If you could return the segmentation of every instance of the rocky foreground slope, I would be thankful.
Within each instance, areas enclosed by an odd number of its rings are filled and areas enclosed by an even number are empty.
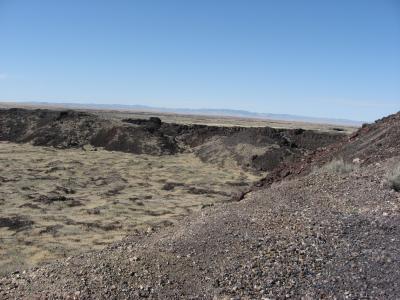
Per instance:
[[[291,180],[285,180],[267,185],[262,189],[248,193],[243,201],[206,209],[172,227],[128,238],[101,251],[89,253],[59,261],[50,265],[11,275],[0,280],[0,298],[7,299],[58,298],[81,299],[266,299],[284,298],[395,299],[400,297],[400,194],[388,186],[387,174],[400,159],[400,115],[399,113],[362,129],[347,142],[328,149],[326,153],[316,152],[308,160],[317,166],[319,161],[338,156],[354,160],[353,169],[345,172],[333,172],[328,168],[315,169],[304,176],[290,175]]]
[[[363,164],[368,164],[381,161],[394,156],[399,155],[400,143],[399,135],[400,113],[397,113],[378,120],[371,124],[365,124],[359,130],[340,142],[330,144],[325,147],[316,149],[310,152],[300,159],[293,161],[284,161],[278,165],[262,180],[255,185],[259,187],[264,187],[281,180],[309,174],[312,170],[325,164],[333,159],[338,158]]]

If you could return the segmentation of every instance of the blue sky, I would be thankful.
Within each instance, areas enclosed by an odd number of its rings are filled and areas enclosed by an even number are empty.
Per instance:
[[[400,110],[400,1],[391,0],[271,1],[242,0],[122,1],[60,0],[56,1],[28,0],[0,0],[0,101],[31,101],[139,104],[165,107],[242,109],[256,112],[283,113],[321,117],[344,118],[369,121]]]

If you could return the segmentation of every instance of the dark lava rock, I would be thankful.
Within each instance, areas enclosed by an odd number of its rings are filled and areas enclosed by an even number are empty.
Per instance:
[[[151,117],[148,119],[131,119],[133,118],[123,119],[122,121],[127,123],[139,125],[144,126],[148,131],[153,132],[157,130],[161,127],[162,123],[161,119],[157,117]]]
[[[20,230],[29,227],[34,224],[34,222],[23,216],[20,216],[16,215],[18,216],[4,217],[0,217],[0,227],[7,227],[8,229],[15,230]]]
[[[41,234],[49,234],[55,236],[57,234],[59,230],[63,228],[63,225],[59,224],[55,225],[53,225],[47,226],[38,233]]]
[[[264,171],[269,171],[288,159],[293,160],[301,159],[306,153],[342,140],[346,136],[340,133],[323,133],[309,130],[297,129],[278,129],[267,127],[254,128],[234,127],[224,127],[200,125],[187,125],[162,122],[160,118],[154,117],[147,119],[125,119],[121,121],[102,118],[98,115],[70,110],[57,111],[42,109],[31,110],[25,109],[0,109],[0,139],[20,143],[30,142],[34,145],[43,146],[52,146],[58,148],[81,148],[89,144],[94,147],[101,147],[107,150],[127,152],[138,154],[161,155],[170,155],[182,152],[204,144],[213,139],[220,139],[223,145],[222,149],[217,147],[214,143],[209,143],[203,150],[194,152],[203,160],[207,161],[217,156],[223,156],[224,147],[234,149],[236,145],[247,144],[258,147],[265,147],[279,145],[279,149],[269,150],[260,155],[256,159],[246,158],[233,150],[232,156],[241,167]],[[212,157],[208,153],[213,153]]]
[[[175,187],[179,186],[183,186],[185,184],[181,183],[172,182],[168,182],[163,185],[162,189],[167,191],[174,190]]]
[[[176,186],[172,183],[165,183],[162,188],[164,190],[169,191],[174,189],[175,187]]]
[[[33,201],[46,204],[50,204],[56,202],[63,202],[69,200],[71,200],[71,198],[68,198],[63,195],[55,194],[52,194],[48,195],[41,195],[35,200]]]
[[[23,208],[26,207],[34,209],[40,209],[40,206],[36,204],[30,203],[26,203],[19,206],[19,207]]]

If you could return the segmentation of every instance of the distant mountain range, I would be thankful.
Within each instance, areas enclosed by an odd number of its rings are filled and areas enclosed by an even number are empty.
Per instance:
[[[161,112],[183,114],[217,116],[251,118],[286,121],[291,121],[315,123],[330,124],[353,126],[359,126],[365,122],[353,120],[330,118],[324,118],[285,114],[259,113],[242,110],[226,109],[206,109],[172,108],[154,107],[142,105],[111,104],[60,103],[40,102],[18,102],[18,104],[31,105],[37,105],[63,107],[79,109],[95,109],[130,110],[156,112]]]

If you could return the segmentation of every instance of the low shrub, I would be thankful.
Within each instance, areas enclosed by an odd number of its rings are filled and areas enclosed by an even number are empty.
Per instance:
[[[400,164],[398,164],[388,173],[387,177],[387,181],[389,185],[389,187],[399,192],[400,190]]]
[[[345,162],[343,159],[335,159],[328,163],[323,166],[322,169],[328,172],[332,173],[336,173],[343,174],[351,172],[354,168],[353,164]]]

